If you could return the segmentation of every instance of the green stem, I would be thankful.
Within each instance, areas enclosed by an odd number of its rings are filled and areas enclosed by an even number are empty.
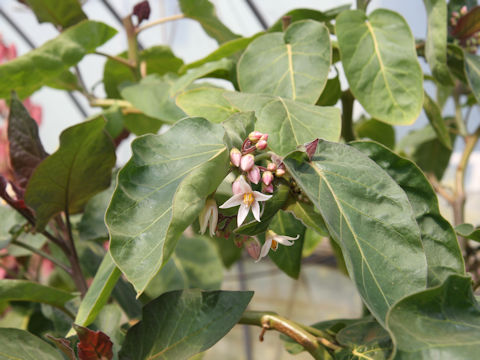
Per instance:
[[[136,28],[136,34],[140,33],[142,31],[157,25],[172,21],[181,19],[185,18],[184,14],[176,14],[178,15],[174,15],[167,17],[158,19],[148,23],[140,27]]]
[[[338,347],[326,339],[319,339],[300,325],[295,323],[272,312],[246,311],[243,315],[239,322],[240,324],[253,325],[262,327],[262,332],[260,336],[260,340],[263,341],[263,333],[267,330],[275,330],[290,337],[292,339],[301,345],[312,355],[314,359],[324,359],[327,350],[324,346],[330,347],[336,350]]]
[[[117,56],[113,56],[102,52],[96,51],[95,50],[94,54],[106,57],[111,60],[115,61],[126,66],[130,68],[135,67],[128,60]]]
[[[362,10],[366,12],[366,10],[370,2],[370,0],[357,0],[356,2],[357,8],[358,10]]]
[[[80,291],[82,299],[84,297],[88,289],[83,273],[81,269],[77,252],[75,247],[68,208],[65,210],[66,224],[67,229],[65,238],[70,249],[69,260],[71,267],[71,275],[74,282],[77,288]]]
[[[453,96],[455,108],[455,121],[459,134],[463,136],[467,136],[468,134],[464,120],[463,121],[462,108],[460,102],[460,95],[458,89],[457,91],[458,85],[454,92],[453,91]]]
[[[138,44],[136,35],[136,29],[132,22],[131,15],[129,15],[122,20],[124,27],[126,31],[128,48],[128,59],[131,66],[132,71],[135,77],[139,80],[140,78],[140,73],[138,68],[139,64],[138,53]]]

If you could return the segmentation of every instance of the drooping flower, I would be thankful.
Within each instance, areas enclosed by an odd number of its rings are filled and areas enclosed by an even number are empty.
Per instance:
[[[256,166],[254,165],[251,170],[247,173],[248,179],[253,183],[257,185],[261,178],[260,169]]]
[[[257,131],[253,131],[248,135],[248,139],[252,142],[255,143],[259,140],[260,140],[263,135],[261,132]]]
[[[246,171],[247,171],[251,170],[255,163],[255,160],[253,155],[252,154],[248,154],[241,157],[240,166],[241,170]]]
[[[245,247],[247,251],[247,252],[252,258],[256,260],[259,258],[261,250],[261,245],[257,238],[255,237],[250,237],[245,243]]]
[[[267,142],[268,141],[260,139],[262,140],[259,140],[257,144],[256,143],[256,148],[259,150],[264,150],[267,146]]]
[[[204,234],[208,224],[209,230],[209,234],[213,237],[215,233],[218,221],[218,210],[216,202],[213,198],[209,198],[206,202],[204,207],[201,212],[199,217],[200,229],[200,234]]]
[[[265,242],[262,247],[259,258],[258,257],[257,262],[268,254],[269,250],[271,249],[276,252],[279,243],[285,246],[290,246],[294,244],[293,241],[299,239],[299,234],[295,237],[291,237],[277,234],[272,230],[268,230],[266,234],[266,238]]]
[[[260,209],[259,202],[268,200],[273,196],[263,194],[257,191],[253,191],[250,185],[245,181],[244,177],[239,177],[236,181],[236,185],[235,185],[237,193],[236,194],[234,190],[234,195],[223,204],[219,207],[223,209],[234,207],[240,205],[238,212],[237,219],[237,226],[241,226],[248,214],[251,208],[255,219],[260,222]]]
[[[234,166],[239,167],[240,165],[241,158],[242,156],[240,150],[239,150],[236,148],[232,148],[230,152],[230,160]]]

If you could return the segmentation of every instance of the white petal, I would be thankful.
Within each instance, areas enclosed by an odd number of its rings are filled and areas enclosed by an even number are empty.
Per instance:
[[[255,200],[252,205],[252,212],[254,216],[254,217],[258,222],[262,221],[260,219],[260,208],[259,203]]]
[[[297,237],[293,237],[277,235],[273,237],[274,240],[281,244],[285,246],[290,246],[294,244],[294,242],[288,240],[297,240],[299,237],[299,235],[295,236]]]
[[[242,204],[243,202],[243,198],[244,194],[242,193],[234,195],[232,197],[228,199],[225,203],[220,206],[219,207],[223,209],[225,208],[229,208],[237,206]]]
[[[209,232],[212,237],[216,234],[215,233],[218,221],[218,210],[216,206],[214,207],[212,207],[211,214],[209,222]]]
[[[204,234],[206,230],[209,221],[209,217],[204,207],[201,212],[199,217],[200,229],[200,234]]]
[[[254,191],[253,193],[256,201],[265,201],[269,200],[272,196],[273,195],[266,195],[260,192],[256,191]]]
[[[244,177],[242,175],[238,181],[238,186],[240,190],[241,188],[242,193],[247,193],[252,192],[251,186],[247,183]]]
[[[248,214],[250,208],[248,205],[242,204],[239,208],[237,218],[237,227],[240,227],[243,223]]]
[[[272,241],[271,239],[267,239],[261,249],[261,252],[259,257],[256,261],[256,262],[260,261],[263,257],[267,256],[268,253],[270,249]]]

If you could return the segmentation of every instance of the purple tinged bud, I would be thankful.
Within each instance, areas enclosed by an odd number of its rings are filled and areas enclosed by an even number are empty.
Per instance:
[[[254,157],[252,154],[248,154],[243,156],[242,157],[240,163],[240,168],[244,171],[250,171],[254,165]]]
[[[263,188],[263,192],[272,193],[274,192],[273,183],[269,184],[271,185],[264,185]]]
[[[149,18],[150,14],[151,11],[150,6],[147,0],[141,2],[136,4],[133,9],[133,15],[137,15],[136,16],[138,20],[138,24],[140,24],[143,20],[147,20]]]
[[[279,168],[278,170],[277,168],[275,175],[279,177],[283,176],[285,174],[285,170],[281,168]]]
[[[265,140],[259,140],[257,144],[256,143],[256,148],[259,150],[264,150],[267,146],[267,141]]]
[[[260,242],[255,238],[253,237],[246,241],[245,246],[248,253],[254,260],[257,260],[260,256],[261,250],[261,246]]]
[[[248,135],[248,139],[252,142],[255,143],[259,140],[260,140],[263,135],[262,133],[257,131],[253,131]]]
[[[230,160],[234,166],[239,167],[240,165],[241,160],[242,156],[240,150],[239,150],[236,148],[232,148],[230,152]]]
[[[251,170],[248,173],[248,178],[252,183],[257,184],[259,183],[261,177],[260,173],[260,169],[256,166],[253,166]]]
[[[464,5],[460,10],[460,14],[463,15],[465,15],[468,11],[468,10],[466,5]]]
[[[262,182],[267,186],[271,184],[274,178],[274,177],[271,171],[264,171],[262,175]]]
[[[275,163],[269,162],[267,166],[267,170],[272,172],[276,171],[277,167]]]

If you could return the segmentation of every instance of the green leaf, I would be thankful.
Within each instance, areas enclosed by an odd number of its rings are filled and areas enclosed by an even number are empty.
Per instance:
[[[219,289],[223,278],[223,267],[214,245],[205,237],[196,236],[198,237],[181,237],[170,259],[161,270],[151,281],[145,291],[145,295],[152,299],[156,298],[162,294],[173,290],[190,289],[214,290]]]
[[[98,116],[103,116],[106,120],[105,129],[112,139],[114,139],[121,134],[124,128],[124,118],[122,110],[119,106],[114,105],[102,111],[103,112]]]
[[[8,122],[8,135],[10,162],[15,174],[15,177],[21,187],[25,187],[34,170],[43,159],[48,155],[45,151],[39,137],[38,126],[34,119],[31,118],[27,110],[14,92],[12,94],[10,104],[10,108]]]
[[[22,301],[44,303],[63,309],[66,302],[74,298],[74,295],[58,289],[33,282],[25,280],[2,279],[0,282],[0,301]]]
[[[464,83],[466,84],[467,82],[465,70],[465,66],[464,52],[462,48],[450,42],[447,46],[447,64],[452,74]]]
[[[198,21],[206,33],[220,44],[240,37],[235,34],[228,28],[217,18],[213,4],[207,0],[179,0],[181,12],[188,18]]]
[[[26,331],[10,328],[0,328],[0,342],[2,345],[0,352],[0,359],[5,360],[9,360],[13,359],[18,360],[31,360],[33,355],[36,360],[63,360],[63,357],[51,346],[36,336]]]
[[[17,224],[18,218],[16,211],[10,207],[6,205],[0,205],[0,217],[2,220],[0,223],[0,250],[8,246],[11,240],[12,236],[10,233],[10,229]]]
[[[356,142],[351,145],[367,155],[386,171],[400,186],[405,192],[412,206],[416,220],[420,228],[423,246],[427,260],[428,272],[428,286],[440,284],[451,274],[465,274],[463,257],[454,230],[447,220],[442,217],[439,208],[437,197],[428,180],[419,168],[412,162],[373,142]]]
[[[270,223],[269,228],[279,235],[284,235],[292,237],[300,236],[299,237],[292,246],[288,246],[278,245],[277,250],[268,252],[270,259],[284,272],[289,276],[295,279],[298,279],[300,272],[303,246],[304,244],[305,226],[291,214],[283,211],[278,211]]]
[[[56,78],[61,75],[64,71],[77,64],[86,54],[94,52],[96,48],[103,44],[116,34],[116,30],[105,24],[98,22],[86,20],[68,29],[53,39],[47,42],[38,48],[23,55],[0,66],[0,77],[2,81],[0,85],[0,98],[8,98],[11,90],[14,88],[20,98],[24,98],[40,88],[49,80]]]
[[[63,0],[59,2],[55,0],[26,0],[27,5],[31,7],[37,18],[40,23],[49,22],[60,27],[65,28],[74,25],[83,20],[87,19],[87,17],[84,13],[78,0]]]
[[[138,136],[149,134],[156,134],[160,129],[164,123],[160,120],[147,116],[143,114],[124,114],[123,119],[125,128],[134,134]]]
[[[186,359],[211,347],[227,333],[237,323],[253,296],[253,292],[218,291],[204,292],[196,290],[170,291],[146,305],[143,310],[143,320],[134,326],[128,331],[125,342],[119,355],[120,359],[132,359],[139,360],[155,358],[159,360],[168,359]]]
[[[362,153],[349,146],[320,140],[311,162],[298,161],[298,151],[286,157],[283,162],[298,185],[310,199],[320,212],[331,235],[341,247],[349,273],[366,305],[379,322],[384,324],[387,311],[398,300],[406,295],[426,288],[427,268],[418,226],[415,221],[413,210],[405,193],[383,169]]]
[[[421,360],[422,359],[476,359],[480,350],[479,340],[480,332],[480,308],[473,295],[470,278],[452,274],[442,285],[408,296],[397,303],[390,311],[387,317],[387,324],[396,346],[396,358]]]
[[[223,264],[225,268],[229,269],[235,262],[241,258],[243,252],[242,249],[236,246],[233,240],[233,235],[228,239],[216,237],[210,239],[216,247]]]
[[[342,94],[340,81],[338,75],[335,77],[327,80],[327,82],[316,104],[316,105],[321,106],[332,106],[336,105]]]
[[[414,39],[407,23],[402,16],[392,11],[378,8],[367,16],[362,10],[352,10],[343,12],[336,19],[336,32],[342,60],[342,64],[352,92],[356,98],[370,115],[379,120],[395,125],[403,125],[412,124],[417,118],[421,111],[423,100],[423,74],[416,55]]]
[[[395,132],[394,128],[390,125],[383,122],[373,119],[366,119],[355,124],[355,132],[358,138],[368,138],[376,141],[384,145],[389,148],[394,148],[395,144]]]
[[[198,216],[204,205],[205,198],[215,190],[227,173],[229,161],[228,152],[223,142],[224,131],[221,125],[212,124],[201,118],[188,118],[176,123],[167,133],[160,135],[149,135],[136,139],[132,144],[132,157],[119,173],[117,186],[106,214],[106,221],[111,237],[110,251],[115,262],[140,294],[148,283],[169,259],[181,234]]]
[[[289,203],[285,210],[290,212],[307,227],[312,229],[319,234],[326,237],[329,236],[324,220],[321,216],[316,210],[312,204],[299,201]]]
[[[446,0],[424,0],[424,4],[428,15],[427,37],[425,47],[425,55],[433,75],[436,80],[441,84],[446,86],[453,85],[453,83],[447,64],[447,7]]]
[[[222,123],[225,130],[225,134],[224,141],[229,149],[235,147],[240,150],[244,141],[249,134],[254,130],[256,118],[254,112],[240,112],[232,115],[226,120]]]
[[[228,118],[238,110],[231,105],[223,95],[225,90],[220,88],[206,87],[201,87],[192,89],[179,94],[176,99],[176,103],[188,116],[198,116],[203,117],[214,123],[220,123]]]
[[[444,120],[440,109],[433,99],[425,92],[424,95],[424,101],[423,106],[428,119],[430,123],[434,129],[438,137],[438,139],[443,145],[449,149],[452,149],[452,144],[449,132]]]
[[[302,251],[302,257],[304,258],[309,256],[313,254],[317,247],[322,241],[324,237],[312,229],[308,227],[305,231],[304,239],[304,243]]]
[[[57,89],[71,91],[82,91],[77,76],[67,70],[65,70],[57,77],[46,80],[45,85],[52,88]]]
[[[110,185],[111,171],[116,159],[114,145],[104,129],[105,123],[103,119],[99,118],[73,126],[63,131],[60,137],[60,146],[58,150],[42,162],[35,170],[28,184],[25,195],[26,203],[36,211],[36,230],[41,231],[52,217],[62,211],[67,211],[71,214],[80,213],[89,199],[97,193],[105,189]]]
[[[455,230],[458,235],[468,239],[480,242],[480,229],[474,227],[472,224],[465,223],[459,225],[455,227]]]
[[[476,55],[466,52],[464,53],[465,59],[465,70],[469,85],[478,102],[480,102],[480,58]]]
[[[281,156],[285,155],[294,150],[299,146],[319,138],[333,141],[337,141],[340,136],[341,126],[340,109],[332,107],[321,107],[278,97],[262,95],[233,92],[225,92],[224,95],[230,103],[241,111],[255,111],[257,119],[256,130],[269,134],[268,144],[271,150]]]
[[[265,94],[279,96],[307,103],[314,104],[318,99],[326,83],[331,62],[331,48],[328,30],[323,24],[310,20],[303,20],[289,26],[285,33],[272,33],[263,35],[254,40],[247,48],[240,59],[237,66],[237,72],[239,87],[244,92]]]

